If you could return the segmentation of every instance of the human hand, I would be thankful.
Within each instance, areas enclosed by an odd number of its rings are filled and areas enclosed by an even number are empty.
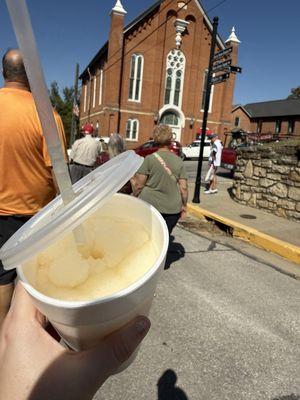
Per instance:
[[[184,220],[187,216],[187,206],[182,206],[182,209],[180,219]]]
[[[46,332],[44,328],[46,321],[44,316],[34,307],[29,296],[21,284],[17,285],[11,308],[0,333],[0,399],[19,400],[91,400],[102,384],[128,359],[145,337],[150,327],[150,321],[145,317],[139,317],[118,331],[110,335],[96,347],[87,351],[76,352],[65,349]]]

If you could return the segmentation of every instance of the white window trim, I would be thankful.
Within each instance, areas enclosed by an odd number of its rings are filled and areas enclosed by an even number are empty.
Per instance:
[[[90,79],[87,85],[87,110],[90,111],[91,97],[91,81]]]
[[[176,81],[177,79],[176,72],[181,69],[177,68],[173,68],[170,65],[169,60],[168,58],[172,51],[172,50],[168,53],[167,57],[167,61],[166,65],[167,65],[166,69],[165,90],[165,94],[166,92],[168,74],[167,72],[169,68],[172,68],[175,72],[173,77],[172,75],[172,84],[170,92],[170,101],[167,105],[166,103],[165,105],[170,107],[175,106],[181,109],[182,105],[183,96],[184,88],[185,75],[186,63],[186,58],[183,52],[180,50],[184,59],[182,72],[181,83],[181,88],[179,98],[178,106],[174,104],[175,96]]]
[[[134,53],[131,58],[130,74],[130,78],[128,79],[131,79],[132,64],[132,60],[135,55],[136,59],[134,74],[133,87],[133,98],[128,98],[128,101],[133,102],[140,103],[141,101],[142,94],[143,78],[144,63],[144,59],[143,55]],[[135,99],[134,96],[135,97],[137,81],[138,62],[138,58],[140,57],[142,61],[141,68],[141,78],[140,80],[141,82],[138,95],[138,99]]]
[[[87,84],[84,84],[84,104],[83,111],[86,112],[87,100]]]
[[[208,113],[212,113],[213,99],[214,95],[214,91],[215,85],[211,85],[211,90],[210,101]],[[202,106],[203,95],[204,91],[205,78],[205,74],[208,73],[208,70],[205,70],[203,80],[203,86],[201,102],[201,106]],[[201,112],[204,112],[204,109],[201,107]],[[215,77],[215,73],[211,76],[214,77]]]
[[[96,96],[97,80],[97,76],[95,76],[93,80],[93,108],[95,108],[96,104]]]
[[[139,120],[137,119],[128,119],[126,123],[126,128],[125,137],[126,141],[137,142],[138,142],[139,132]],[[133,128],[133,123],[136,122],[137,122],[137,126],[136,137],[135,139],[132,138]],[[131,137],[127,138],[127,126],[129,122],[130,124],[130,136]]]
[[[99,81],[99,105],[102,105],[102,101],[103,89],[103,69],[100,70]]]

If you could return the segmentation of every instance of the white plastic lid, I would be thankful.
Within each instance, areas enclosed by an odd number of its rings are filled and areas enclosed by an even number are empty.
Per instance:
[[[0,250],[0,258],[5,269],[8,270],[15,268],[29,260],[37,254],[47,248],[56,241],[60,237],[73,230],[86,220],[88,216],[94,212],[104,204],[117,192],[121,189],[124,185],[136,172],[143,162],[143,158],[139,156],[133,151],[127,151],[109,161],[89,174],[74,185],[73,189],[76,194],[76,198],[68,204],[64,205],[60,195],[56,198],[31,219],[8,240]]]

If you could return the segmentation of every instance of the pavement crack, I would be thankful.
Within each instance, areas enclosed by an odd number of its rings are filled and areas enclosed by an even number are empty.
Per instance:
[[[191,254],[204,253],[213,252],[211,251],[216,252],[235,252],[235,250],[233,249],[222,249],[210,250],[209,248],[206,250],[201,250],[189,251],[185,251],[185,254]]]

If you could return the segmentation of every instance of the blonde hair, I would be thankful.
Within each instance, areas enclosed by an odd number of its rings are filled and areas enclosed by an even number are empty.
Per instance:
[[[160,146],[169,146],[171,143],[173,136],[173,135],[172,131],[170,127],[166,125],[160,125],[156,127],[153,132],[153,138],[156,143]]]

